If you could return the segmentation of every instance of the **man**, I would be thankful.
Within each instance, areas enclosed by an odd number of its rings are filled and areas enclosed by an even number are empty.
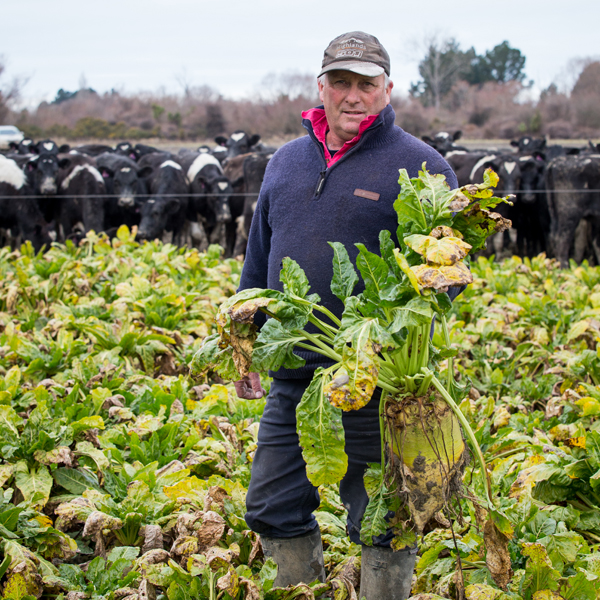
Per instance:
[[[267,168],[250,231],[246,258],[239,289],[256,287],[282,289],[279,277],[283,257],[290,256],[306,271],[312,292],[320,295],[323,304],[340,317],[344,306],[330,291],[333,252],[327,241],[342,242],[355,262],[358,251],[354,244],[361,241],[370,251],[379,252],[379,231],[389,229],[395,238],[398,217],[392,206],[399,193],[398,170],[405,167],[410,177],[416,177],[424,161],[430,172],[444,174],[452,187],[456,187],[456,177],[442,157],[429,146],[394,125],[395,114],[390,104],[391,89],[389,56],[376,37],[357,31],[336,37],[325,50],[318,86],[323,106],[303,112],[303,124],[309,135],[288,143],[275,153]],[[248,495],[246,520],[250,528],[260,534],[265,555],[272,557],[278,566],[277,586],[325,579],[320,532],[312,512],[319,506],[319,491],[308,482],[296,432],[295,409],[316,368],[330,364],[323,356],[307,351],[296,351],[307,363],[299,369],[281,369],[275,373],[260,426]],[[353,542],[360,543],[360,523],[368,501],[362,480],[367,462],[380,462],[378,400],[375,396],[365,408],[343,414],[349,469],[340,484],[340,496],[348,512],[348,532]],[[403,599],[409,596],[416,549],[393,552],[389,546],[393,535],[389,532],[376,540],[373,547],[362,546],[361,596],[369,600]],[[259,398],[264,394],[257,375],[253,374],[235,385],[241,398]]]

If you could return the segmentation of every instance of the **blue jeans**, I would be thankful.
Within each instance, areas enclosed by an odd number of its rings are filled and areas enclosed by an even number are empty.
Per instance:
[[[258,435],[258,445],[253,462],[251,480],[246,500],[247,510],[245,518],[250,529],[267,537],[282,538],[296,537],[311,532],[318,524],[312,512],[318,508],[320,501],[318,490],[308,480],[296,430],[296,407],[311,379],[273,379],[265,410],[261,420]],[[340,493],[341,499],[348,512],[347,523],[348,534],[353,542],[360,544],[360,525],[368,500],[363,481],[363,477],[368,462],[380,463],[381,453],[378,408],[380,394],[377,390],[368,405],[356,411],[344,412],[342,417],[345,434],[345,449],[348,456],[348,471],[340,483]],[[375,539],[375,545],[389,546],[393,535],[389,532]]]

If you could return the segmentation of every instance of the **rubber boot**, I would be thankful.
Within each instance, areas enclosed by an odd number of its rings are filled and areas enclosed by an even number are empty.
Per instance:
[[[359,596],[360,600],[406,600],[410,595],[412,584],[412,579],[416,558],[417,548],[409,548],[395,552],[389,548],[362,546],[360,593]]]
[[[321,582],[325,582],[325,571],[320,531],[317,526],[313,531],[306,535],[290,538],[272,538],[261,536],[261,541],[264,555],[274,560],[278,567],[278,571],[274,583],[275,587],[285,587],[302,583],[310,584],[317,579]]]

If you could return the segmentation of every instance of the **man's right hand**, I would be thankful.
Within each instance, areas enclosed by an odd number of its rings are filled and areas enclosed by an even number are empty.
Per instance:
[[[250,373],[240,380],[233,383],[238,397],[242,399],[258,399],[264,396],[266,392],[262,387],[258,373]]]

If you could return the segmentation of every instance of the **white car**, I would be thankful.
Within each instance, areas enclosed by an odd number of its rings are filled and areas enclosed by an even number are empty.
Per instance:
[[[7,125],[5,126],[0,126],[0,149],[8,149],[10,142],[20,143],[24,139],[24,135],[18,128],[14,126]]]

